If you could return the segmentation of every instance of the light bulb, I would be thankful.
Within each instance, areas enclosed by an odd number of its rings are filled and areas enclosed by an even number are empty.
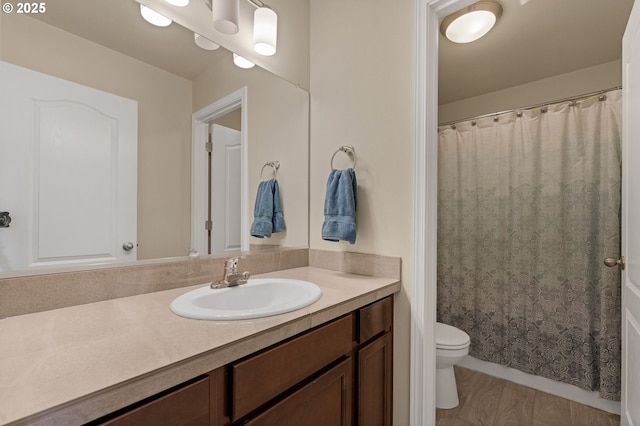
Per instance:
[[[216,30],[223,34],[232,35],[237,33],[239,28],[238,26],[239,8],[239,0],[213,0],[212,3],[213,25]]]
[[[276,53],[277,35],[277,14],[272,9],[265,7],[256,8],[254,15],[254,25],[253,36],[254,50],[261,55],[270,56]]]
[[[163,27],[169,26],[172,22],[172,20],[151,9],[144,5],[140,3],[140,12],[143,18],[148,22],[156,26]]]
[[[235,65],[241,68],[248,69],[254,67],[255,65],[254,63],[241,56],[236,54],[237,53],[233,53],[233,61]]]
[[[174,6],[180,7],[184,7],[188,5],[189,4],[189,0],[165,0],[165,2]]]
[[[196,45],[201,48],[207,50],[217,50],[220,46],[220,45],[200,35],[201,34],[194,33],[194,40]]]

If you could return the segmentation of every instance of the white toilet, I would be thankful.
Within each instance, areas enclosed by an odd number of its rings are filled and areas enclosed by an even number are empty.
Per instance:
[[[470,338],[468,334],[458,328],[442,323],[436,322],[436,408],[449,409],[459,406],[459,402],[453,367],[468,354],[469,350]]]

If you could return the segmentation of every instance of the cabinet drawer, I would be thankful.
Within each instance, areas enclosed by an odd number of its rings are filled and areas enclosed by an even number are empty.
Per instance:
[[[107,421],[95,423],[97,424],[113,426],[136,426],[140,425],[169,426],[206,426],[210,423],[209,400],[209,376],[203,378],[135,408]]]
[[[374,337],[380,333],[391,329],[393,318],[393,297],[389,295],[389,297],[373,303],[358,310],[359,327],[358,340],[359,343],[363,343]]]
[[[263,352],[232,365],[232,420],[237,420],[313,374],[352,350],[353,334],[353,319],[352,314],[325,325],[317,328],[291,340],[275,346]]]
[[[352,407],[352,359],[348,358],[341,363],[270,408],[245,424],[247,426],[293,425],[300,426],[348,426],[353,424]]]

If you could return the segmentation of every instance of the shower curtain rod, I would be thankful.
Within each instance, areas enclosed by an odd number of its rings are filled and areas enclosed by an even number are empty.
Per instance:
[[[448,126],[467,121],[496,116],[507,113],[513,112],[517,112],[556,104],[570,101],[574,101],[587,98],[595,95],[607,93],[611,91],[622,89],[622,86],[617,86],[612,88],[596,91],[552,101],[530,105],[523,107],[515,108],[497,112],[485,114],[467,118],[455,120],[438,124],[438,127],[443,126]]]

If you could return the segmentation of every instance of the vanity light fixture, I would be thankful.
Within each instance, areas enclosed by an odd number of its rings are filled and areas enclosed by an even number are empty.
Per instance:
[[[194,33],[194,41],[197,46],[203,49],[208,50],[217,50],[220,46],[220,45],[200,35],[201,34]]]
[[[140,3],[140,12],[143,18],[148,22],[156,26],[163,27],[169,26],[172,22],[172,20],[166,17],[144,5]]]
[[[188,5],[189,4],[189,0],[165,0],[165,2],[174,6],[180,7],[184,7]]]
[[[479,1],[445,17],[442,22],[440,28],[441,33],[448,39],[456,43],[468,43],[476,40],[487,34],[493,27],[502,14],[502,6],[498,3],[494,1]]]
[[[277,24],[278,18],[276,12],[260,0],[246,0],[257,9],[254,11],[253,42],[253,46],[256,53],[266,56],[270,56],[276,54],[277,36]],[[240,0],[203,0],[212,11],[214,29],[223,34],[230,35],[236,34],[239,30],[239,4]]]
[[[219,32],[228,35],[232,35],[237,33],[239,29],[238,23],[239,21],[239,0],[212,0],[213,26]]]
[[[233,61],[235,65],[241,68],[248,69],[254,67],[255,65],[254,63],[241,56],[236,54],[237,53],[233,53]]]
[[[276,53],[277,35],[277,14],[270,8],[263,6],[256,9],[254,13],[253,43],[254,49],[257,53],[266,56],[271,56]]]

